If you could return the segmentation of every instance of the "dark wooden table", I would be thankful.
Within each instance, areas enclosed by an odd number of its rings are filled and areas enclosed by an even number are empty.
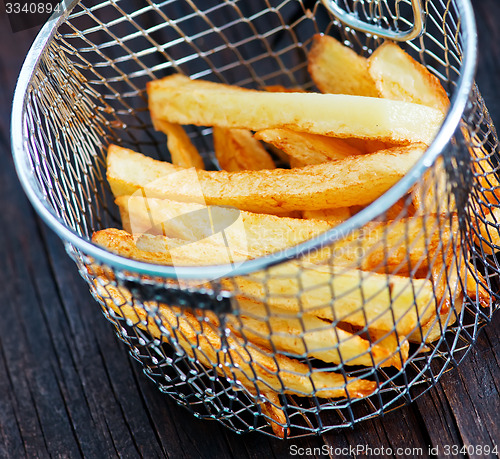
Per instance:
[[[17,74],[37,29],[13,33],[3,11],[0,17],[0,277],[3,281],[0,291],[0,457],[138,457],[235,457],[240,458],[289,457],[295,448],[345,447],[363,445],[373,448],[422,448],[422,456],[427,457],[431,447],[443,457],[446,445],[500,446],[500,321],[498,315],[482,332],[476,345],[457,369],[443,376],[438,385],[411,405],[388,414],[384,418],[366,422],[353,430],[288,441],[280,441],[256,434],[239,436],[228,431],[215,422],[198,420],[159,392],[127,354],[125,346],[116,339],[112,328],[104,318],[56,236],[41,222],[26,199],[16,176],[10,152],[9,123],[11,101]],[[499,0],[476,0],[475,5],[479,34],[479,65],[477,81],[496,123],[500,125],[500,7]],[[322,457],[321,453],[305,450],[305,457]]]

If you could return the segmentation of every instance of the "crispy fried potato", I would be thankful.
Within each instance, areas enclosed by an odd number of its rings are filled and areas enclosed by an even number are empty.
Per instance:
[[[431,74],[426,68],[411,57],[393,42],[386,42],[376,50],[369,59],[369,72],[377,87],[382,97],[389,99],[416,103],[435,108],[445,114],[449,107],[449,99],[438,78]]]
[[[454,324],[459,317],[463,306],[465,291],[471,300],[476,300],[483,307],[488,307],[491,299],[489,294],[482,285],[487,285],[479,273],[471,274],[462,253],[456,249],[461,246],[459,231],[452,235],[443,234],[442,242],[439,246],[429,252],[433,259],[430,264],[436,299],[436,306],[430,318],[426,321],[421,321],[421,327],[409,336],[410,342],[419,342],[431,343],[440,338],[446,328]]]
[[[281,405],[278,394],[271,391],[269,391],[263,394],[268,401],[260,402],[261,411],[272,429],[274,434],[280,438],[284,438],[289,435],[290,429],[286,427],[288,423],[286,415]]]
[[[318,210],[367,204],[380,196],[406,174],[420,157],[426,148],[424,144],[417,144],[409,146],[391,149],[368,155],[348,157],[343,160],[330,162],[291,170],[281,169],[236,172],[216,171],[196,171],[203,198],[207,204],[232,206],[246,211],[271,213],[275,211]],[[108,148],[107,165],[107,179],[115,196],[132,195],[139,190],[149,197],[167,198],[182,201],[200,201],[200,193],[193,188],[193,183],[187,183],[185,175],[181,174],[184,169],[165,162],[155,160],[127,149],[112,145]]]
[[[349,207],[340,207],[342,208],[331,209],[327,209],[312,211],[303,211],[301,216],[305,219],[313,219],[326,221],[333,225],[336,225],[346,220],[351,217],[351,212]]]
[[[419,183],[414,187],[413,196],[413,206],[417,215],[436,214],[447,214],[448,210],[456,207],[454,203],[454,197],[450,189],[451,187],[444,165],[444,161],[442,157],[437,157],[434,165],[424,173]]]
[[[413,202],[409,202],[408,196],[403,196],[387,210],[384,216],[386,220],[396,220],[399,218],[408,216],[411,217],[415,214],[415,210],[413,204]]]
[[[393,147],[397,145],[388,142],[384,142],[379,140],[375,140],[354,138],[344,138],[343,141],[349,145],[363,154],[369,153],[373,153],[381,150],[385,150]]]
[[[434,294],[431,282],[425,279],[411,279],[394,275],[385,275],[351,269],[346,269],[318,266],[301,266],[291,262],[271,268],[265,273],[256,273],[250,276],[233,279],[243,297],[258,301],[264,298],[269,307],[284,309],[294,314],[306,312],[328,320],[346,322],[355,326],[363,327],[368,326],[377,330],[390,331],[395,330],[405,336],[413,332],[420,321],[426,322],[432,315],[434,308]]]
[[[247,254],[252,258],[270,254],[307,240],[333,227],[332,221],[297,219],[245,212],[234,209],[150,198],[146,199],[139,196],[128,197],[124,196],[116,199],[125,229],[131,233],[140,234],[147,232],[191,241],[199,241],[210,237],[210,242],[228,245],[232,251]],[[441,240],[447,240],[459,231],[457,218],[448,219],[434,214],[424,217],[411,217],[389,222],[371,222],[335,243],[305,255],[304,260],[314,263],[329,261],[338,266],[355,267],[368,271],[396,273],[400,275],[425,275],[429,266],[428,252],[433,253],[439,246]],[[215,238],[215,229],[224,230],[224,237]]]
[[[245,345],[233,335],[226,336],[227,347],[222,343],[217,326],[210,321],[200,321],[189,311],[160,304],[157,314],[162,326],[170,336],[188,355],[229,380],[253,389],[257,388],[264,393],[272,391],[303,396],[315,395],[322,398],[340,398],[345,397],[358,398],[370,395],[378,387],[375,382],[361,379],[347,378],[340,374],[329,371],[310,369],[308,365],[279,354],[272,357],[264,350],[256,345]],[[160,330],[152,317],[148,315],[145,309],[134,302],[131,293],[123,287],[119,289],[105,281],[106,289],[102,285],[102,280],[96,279],[94,285],[98,295],[116,314],[129,319],[156,338],[165,340],[167,335]],[[145,303],[145,307],[155,308],[156,304]]]
[[[265,300],[270,307],[274,307],[294,313],[307,312],[331,321],[341,321],[360,327],[370,326],[377,330],[392,331],[395,327],[399,334],[406,336],[415,330],[419,319],[424,323],[432,316],[434,294],[431,282],[424,279],[410,279],[393,275],[385,275],[351,269],[345,269],[301,264],[289,261],[287,264],[269,268],[267,272],[257,272],[250,276],[221,279],[222,287],[236,293],[238,297],[260,302]],[[165,252],[151,252],[144,256],[138,248],[126,250],[125,256],[133,256],[151,262],[154,257],[156,263],[170,264],[168,257],[165,263]],[[121,245],[115,244],[114,248],[119,254],[123,249]],[[178,257],[179,265],[183,265],[182,258]],[[193,253],[190,259],[197,254]]]
[[[227,316],[227,324],[232,331],[264,348],[292,353],[299,357],[313,357],[328,363],[371,366],[376,365],[401,367],[399,356],[394,356],[394,350],[383,346],[382,340],[376,344],[372,344],[367,340],[355,334],[349,333],[327,321],[306,314],[301,317],[292,316],[286,311],[273,310],[270,316],[263,305],[246,299],[239,299],[239,306],[242,315],[238,317],[233,315]]]
[[[303,89],[299,87],[296,87],[288,88],[282,85],[269,85],[264,87],[264,90],[270,92],[286,92],[290,93],[299,92],[308,92]]]
[[[466,142],[470,145],[469,149],[472,159],[472,165],[476,179],[482,188],[481,191],[480,199],[484,201],[484,204],[489,203],[498,208],[500,205],[500,190],[499,167],[492,164],[492,161],[495,154],[494,152],[489,153],[484,145],[478,145],[478,140],[470,136],[465,129],[462,129]]]
[[[293,131],[286,129],[266,129],[256,132],[255,138],[264,141],[273,145],[281,150],[291,157],[300,160],[301,164],[306,165],[320,164],[332,160],[343,159],[346,157],[361,154],[361,152],[340,139],[325,136]]]
[[[297,244],[309,239],[330,229],[332,225],[328,222],[317,220],[308,220],[253,213],[230,208],[215,206],[205,206],[194,203],[186,203],[152,198],[146,199],[139,196],[124,196],[117,198],[116,202],[119,207],[125,229],[134,234],[147,232],[190,241],[200,241],[224,231],[223,243],[235,250],[241,252],[248,252],[254,257],[266,255]]]
[[[160,80],[151,81],[147,84],[151,117],[176,123],[215,126],[248,129],[255,131],[270,128],[282,128],[335,137],[346,137],[367,138],[398,143],[421,142],[430,144],[443,120],[443,114],[438,110],[420,105],[398,101],[350,95],[306,93],[275,93],[245,89],[216,83],[193,80],[181,75],[173,75]]]
[[[167,147],[170,153],[173,164],[188,168],[190,167],[194,167],[198,169],[205,169],[203,160],[195,147],[184,130],[183,127],[177,124],[153,118],[153,123],[156,129],[161,131],[167,135]]]
[[[462,132],[468,145],[472,160],[471,163],[476,180],[479,186],[475,194],[475,198],[471,201],[473,210],[471,216],[472,223],[477,229],[479,234],[474,234],[475,242],[486,254],[491,255],[499,251],[495,248],[500,246],[500,232],[498,228],[500,227],[500,181],[498,175],[498,166],[493,166],[492,161],[493,153],[489,153],[485,146],[479,144],[478,139],[471,137],[464,127]]]
[[[372,54],[369,60],[369,71],[382,97],[393,100],[397,100],[425,105],[446,113],[449,106],[449,99],[439,80],[422,65],[409,56],[397,45],[391,42],[386,42]],[[442,212],[447,208],[447,190],[448,182],[442,159],[438,158],[434,175],[429,171],[424,176],[424,181],[430,185],[426,188],[420,186],[416,188],[414,205],[419,214]]]
[[[93,233],[92,241],[110,251],[131,259],[150,263],[166,265],[199,266],[219,264],[230,264],[244,261],[251,258],[250,254],[235,250],[231,247],[215,243],[208,243],[204,241],[188,242],[184,240],[173,238],[168,238],[146,234],[142,234],[137,239],[125,231],[112,228],[108,228]]]
[[[274,162],[269,154],[262,145],[252,134],[249,130],[243,129],[230,129],[214,126],[213,131],[213,135],[215,155],[222,170],[232,171],[271,169],[275,168]]]
[[[346,266],[357,266],[361,269],[368,271],[396,273],[403,276],[415,276],[420,277],[425,275],[433,258],[428,256],[438,249],[442,240],[448,240],[458,233],[458,220],[454,215],[451,219],[437,215],[429,215],[425,217],[418,216],[385,222],[371,222],[338,242],[334,252],[335,257],[333,262],[342,264]]]
[[[472,222],[478,232],[473,234],[475,242],[486,255],[493,255],[499,251],[500,243],[500,208],[492,206],[489,210],[486,205],[476,204],[476,213],[471,216]]]
[[[308,55],[308,71],[317,87],[323,93],[346,94],[374,97],[378,97],[378,93],[377,88],[368,71],[368,64],[367,59],[359,55],[351,49],[345,46],[332,37],[324,35],[316,34],[313,38],[313,44]]]

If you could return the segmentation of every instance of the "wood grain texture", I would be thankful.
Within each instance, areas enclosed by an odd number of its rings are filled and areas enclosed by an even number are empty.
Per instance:
[[[20,66],[36,31],[32,30],[12,34],[5,13],[0,13],[0,182],[0,277],[3,281],[0,293],[0,457],[96,457],[238,458],[289,457],[289,445],[307,448],[320,448],[324,445],[335,448],[363,445],[388,448],[407,447],[422,448],[424,457],[428,457],[428,447],[438,447],[442,454],[445,445],[500,445],[500,322],[498,315],[480,335],[477,343],[458,368],[443,376],[438,385],[409,406],[387,414],[382,418],[366,422],[354,429],[284,442],[256,434],[241,436],[233,434],[215,422],[200,421],[159,392],[129,356],[91,297],[59,240],[38,218],[25,197],[17,180],[10,154],[9,125],[11,98]],[[500,31],[497,23],[500,16],[500,3],[496,0],[483,0],[474,4],[477,17],[480,45],[477,81],[495,122],[500,123]],[[324,457],[316,452],[309,457]]]

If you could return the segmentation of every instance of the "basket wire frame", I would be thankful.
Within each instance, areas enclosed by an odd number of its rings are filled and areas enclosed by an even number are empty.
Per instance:
[[[274,436],[281,426],[282,436],[295,437],[348,427],[411,402],[435,384],[442,374],[458,364],[497,308],[500,265],[497,257],[499,225],[494,210],[500,207],[494,191],[498,186],[497,135],[478,89],[473,87],[459,126],[448,143],[418,181],[393,207],[382,206],[371,224],[390,220],[377,244],[366,245],[369,235],[364,226],[320,249],[329,251],[322,282],[310,283],[312,272],[305,258],[279,260],[284,265],[297,267],[288,271],[272,266],[239,277],[252,284],[264,312],[252,316],[243,301],[238,277],[184,280],[143,274],[130,262],[122,260],[122,268],[109,264],[65,240],[66,248],[121,340],[157,386],[198,417],[216,419],[236,432],[258,431]],[[164,137],[153,130],[147,109],[146,82],[175,72],[255,89],[274,84],[314,89],[305,64],[314,33],[333,35],[367,57],[381,43],[381,39],[343,26],[320,1],[295,0],[254,2],[173,0],[93,1],[80,2],[55,28],[53,37],[44,45],[26,90],[21,124],[25,140],[23,151],[33,186],[55,219],[85,240],[96,230],[122,225],[105,177],[106,147],[113,142],[160,159],[169,159]],[[459,83],[464,58],[462,22],[456,0],[423,1],[426,17],[426,31],[402,47],[437,76],[452,96]],[[343,1],[347,12],[357,8],[374,24],[400,31],[411,24],[411,1]],[[336,343],[323,349],[308,349],[307,297],[322,289],[329,289],[328,301],[314,304],[315,310],[324,310],[329,319],[319,331],[334,331]],[[348,387],[348,378],[375,382],[375,391],[367,397],[320,398],[313,379],[330,372],[342,375],[342,388]],[[286,318],[296,325],[302,353],[277,349],[273,321]],[[313,390],[309,393],[288,394],[286,377],[294,371],[279,366],[287,357],[300,363]],[[379,256],[377,288],[367,289],[371,277],[358,268],[359,280],[349,291],[334,281],[350,274],[372,256]],[[210,128],[190,126],[187,131],[203,156],[207,168],[216,169]],[[446,200],[427,201],[416,237],[407,223],[416,196],[438,196],[437,189]],[[360,365],[343,353],[344,345],[361,337],[370,343],[363,357],[371,363]],[[397,338],[393,357],[400,365],[387,366],[374,355],[376,346],[392,335]],[[399,334],[409,316],[417,317],[412,332],[417,338],[408,350]],[[267,343],[267,352],[254,344],[256,334],[248,325],[254,317],[267,327],[259,338]],[[383,317],[394,325],[382,337],[369,334],[369,328]],[[339,315],[335,305],[355,295],[361,299],[349,314]],[[209,310],[227,291],[231,313],[218,315]],[[397,308],[402,292],[412,292],[415,303],[401,314]],[[472,280],[491,294],[487,304],[466,287]],[[274,365],[265,378],[254,356],[259,352]],[[339,250],[354,254],[351,266],[339,266],[334,256]],[[370,308],[384,294],[392,307],[375,315]],[[407,255],[398,266],[389,265],[394,250],[405,248]],[[310,354],[324,350],[336,355],[335,362],[325,363]],[[297,290],[288,295],[273,288],[278,282],[291,282]],[[293,318],[273,306],[293,301],[296,311]],[[424,251],[418,260],[411,256],[415,241],[423,241]],[[400,290],[394,290],[391,277],[400,274],[407,280]],[[420,305],[416,299],[425,286],[434,294]],[[406,227],[398,241],[391,240],[391,232],[398,224]],[[424,343],[433,329],[438,331],[436,341]],[[275,409],[284,414],[279,422],[270,413]],[[335,325],[353,336],[344,340]],[[345,326],[355,316],[357,326]],[[199,309],[204,300],[209,309]]]

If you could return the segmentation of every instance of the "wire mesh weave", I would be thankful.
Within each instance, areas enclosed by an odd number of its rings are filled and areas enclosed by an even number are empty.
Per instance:
[[[367,225],[317,251],[325,255],[321,271],[307,263],[314,253],[245,275],[187,280],[145,275],[124,260],[121,268],[112,267],[66,240],[66,249],[120,337],[160,389],[200,417],[216,419],[237,432],[256,430],[275,436],[281,422],[283,435],[297,436],[350,426],[410,402],[434,385],[444,372],[459,363],[498,305],[498,226],[494,211],[500,204],[495,198],[498,139],[482,98],[474,86],[462,122],[438,158],[409,192],[380,204],[381,213],[369,225],[386,222],[377,243],[370,243]],[[380,39],[341,26],[320,1],[147,0],[123,1],[81,1],[58,26],[42,50],[27,87],[21,122],[24,139],[25,167],[32,176],[31,186],[52,215],[85,240],[100,228],[121,226],[105,176],[106,145],[116,143],[168,161],[164,137],[151,127],[145,91],[146,81],[175,72],[256,89],[275,84],[310,89],[314,86],[307,72],[307,55],[314,33],[332,34],[366,57],[380,44]],[[426,32],[403,46],[441,80],[448,93],[453,96],[461,73],[463,36],[457,2],[450,0],[425,1]],[[411,1],[368,1],[340,2],[347,11],[363,10],[360,15],[393,30],[411,25]],[[207,168],[216,169],[210,128],[190,127],[188,133],[202,154]],[[275,322],[285,319],[294,326],[300,353],[280,349]],[[322,347],[311,349],[306,311],[323,311],[313,330],[329,337]],[[425,200],[417,228],[408,223],[418,196],[445,196],[445,200]],[[360,397],[349,391],[351,381],[372,381],[374,390]],[[340,377],[338,397],[317,382],[335,372]],[[367,345],[361,356],[348,356],[349,343],[362,339]],[[393,339],[393,354],[383,357],[375,353],[380,344]],[[296,376],[299,367],[305,384],[291,391],[289,380]],[[383,320],[393,325],[381,333],[370,333]],[[338,253],[348,254],[352,263],[337,265]],[[363,271],[363,264],[369,261],[376,277]],[[405,295],[411,297],[411,307],[401,310]],[[351,310],[339,314],[338,304],[350,304]],[[490,294],[489,301],[480,295],[481,288]],[[316,357],[328,353],[331,362]],[[277,419],[271,414],[277,410],[283,415]],[[387,309],[375,309],[382,301]],[[258,339],[268,350],[253,343]],[[298,364],[287,368],[290,359]],[[412,336],[409,348],[405,337]]]

